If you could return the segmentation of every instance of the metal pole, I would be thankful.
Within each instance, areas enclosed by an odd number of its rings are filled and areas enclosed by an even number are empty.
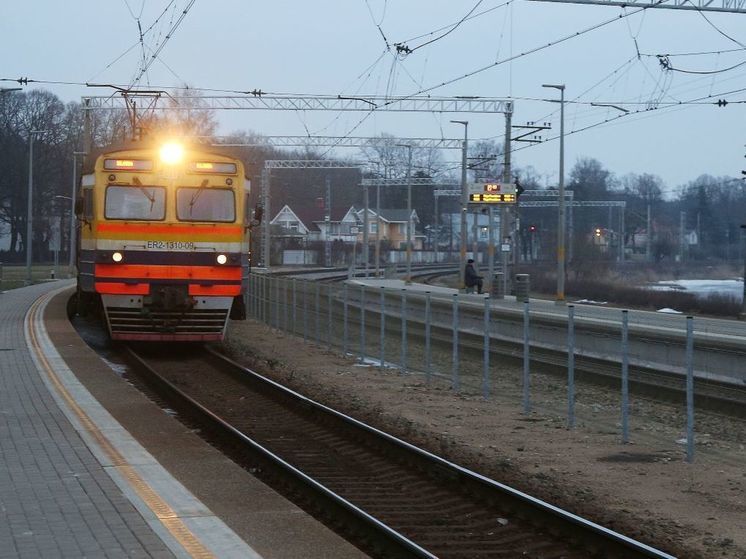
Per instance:
[[[508,237],[510,237],[508,208],[505,204],[500,206],[500,221],[501,237],[500,241],[501,247],[501,264],[503,275],[502,279],[503,283],[503,295],[509,295],[510,276],[508,268],[509,256],[508,252],[502,250],[502,244],[506,242]],[[512,128],[512,103],[510,109],[506,111],[505,116],[504,162],[503,171],[503,182],[507,184],[511,183],[511,147],[510,140]]]
[[[365,307],[365,285],[361,285],[360,288],[360,361],[362,364],[365,360],[365,316],[366,312]]]
[[[489,381],[490,355],[490,299],[488,294],[484,300],[483,333],[484,331],[483,346],[483,369],[482,388],[483,396],[485,400],[489,399],[490,384]]]
[[[270,185],[271,173],[270,169],[265,167],[262,171],[261,178],[261,193],[262,205],[265,215],[261,223],[262,229],[262,238],[260,259],[263,266],[269,269],[270,251],[270,239],[271,233],[270,222],[272,218],[270,214]]]
[[[327,316],[328,314],[327,337],[327,341],[328,349],[331,350],[332,346],[332,323],[333,325],[332,316],[332,306],[333,302],[332,295],[332,285],[328,283],[327,292],[327,299],[328,309]]]
[[[628,311],[623,309],[622,314],[622,402],[622,443],[628,443],[629,435],[629,420],[628,416],[629,412],[628,373]]]
[[[557,254],[557,286],[556,301],[560,303],[565,302],[565,231],[566,227],[565,208],[564,160],[564,98],[565,84],[559,85],[545,84],[541,87],[546,87],[560,90],[561,95],[560,102],[560,150],[559,173],[558,227]]]
[[[294,277],[292,280],[292,292],[293,310],[292,314],[293,326],[292,330],[295,335],[296,330],[297,320],[297,281]]]
[[[461,198],[461,228],[460,251],[460,276],[461,274],[460,286],[463,290],[465,286],[463,276],[466,264],[467,238],[467,225],[466,214],[468,203],[467,178],[467,162],[468,140],[468,121],[453,120],[450,122],[464,125],[464,136],[462,156]]]
[[[332,225],[331,218],[331,184],[330,177],[326,176],[326,187],[325,214],[326,230],[324,247],[325,265],[327,267],[331,267],[331,229]]]
[[[407,250],[406,254],[407,262],[406,283],[411,283],[412,274],[411,271],[412,260],[413,240],[413,233],[412,229],[414,224],[412,218],[412,192],[411,177],[412,155],[412,146],[408,144],[408,157],[407,180]]]
[[[425,369],[426,383],[429,384],[431,380],[431,293],[426,290],[425,297]]]
[[[320,286],[317,281],[315,284],[315,340],[316,344],[320,344]]]
[[[494,284],[495,245],[494,224],[494,210],[492,204],[488,208],[488,217],[489,221],[488,226],[488,245],[487,249],[488,259],[488,275],[486,283],[486,292],[489,293],[493,292]]]
[[[307,342],[308,334],[308,295],[307,282],[303,280],[302,284],[303,288],[303,339],[304,343]]]
[[[368,185],[363,185],[364,211],[364,220],[363,243],[362,253],[364,262],[364,277],[367,278],[368,274],[369,247],[368,243],[369,241],[369,214]]]
[[[27,207],[26,248],[26,285],[31,285],[32,281],[32,247],[33,243],[32,236],[32,222],[33,168],[33,147],[35,131],[30,131],[29,136],[29,172],[27,196]]]
[[[692,463],[694,458],[694,388],[693,365],[693,316],[687,316],[686,332],[687,336],[686,345],[686,393],[687,415],[687,440],[686,459],[688,463]]]
[[[385,360],[385,325],[386,321],[385,308],[385,287],[380,287],[380,357],[379,370],[382,372],[384,368]]]
[[[349,305],[348,296],[348,285],[349,284],[345,283],[343,289],[343,355],[347,356],[348,340],[348,303]]]
[[[283,283],[283,317],[284,329],[287,333],[290,330],[289,325],[289,297],[288,280],[284,280]]]
[[[376,226],[375,249],[375,273],[376,277],[380,277],[380,230],[381,226],[380,213],[380,184],[376,184]]]
[[[401,298],[401,373],[407,373],[407,349],[408,351],[407,342],[407,296],[406,289],[402,289]]]
[[[568,305],[568,397],[568,413],[567,426],[569,430],[575,428],[575,386],[574,373],[575,355],[574,357],[575,347],[574,318],[574,305]]]
[[[529,313],[529,301],[524,301],[523,342],[523,413],[528,414],[531,408],[530,397],[530,380],[529,327],[529,322],[530,318]]]
[[[77,194],[77,156],[86,154],[83,152],[73,152],[73,174],[71,198],[71,208],[69,238],[70,253],[69,256],[69,269],[70,277],[72,277],[75,264],[76,231],[75,203]]]
[[[452,309],[453,320],[452,353],[452,389],[457,392],[460,390],[459,367],[459,308],[458,293],[454,293]]]

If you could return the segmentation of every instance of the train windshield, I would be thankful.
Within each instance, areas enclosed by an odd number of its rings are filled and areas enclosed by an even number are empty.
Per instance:
[[[220,189],[200,187],[182,187],[177,190],[177,218],[182,221],[234,222],[236,218],[235,199],[233,190],[228,189]]]
[[[165,216],[165,188],[160,186],[112,186],[107,186],[105,197],[105,218],[110,219],[143,220],[163,220]]]

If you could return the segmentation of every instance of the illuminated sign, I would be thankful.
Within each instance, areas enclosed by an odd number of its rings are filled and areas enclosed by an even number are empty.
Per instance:
[[[515,204],[517,200],[516,189],[516,185],[511,183],[487,182],[481,182],[477,183],[472,183],[468,185],[468,197],[469,203],[482,204]]]
[[[237,167],[235,163],[210,162],[204,161],[197,161],[190,164],[189,170],[194,173],[225,174],[231,174],[235,175],[237,172]]]
[[[488,203],[503,204],[513,204],[516,202],[516,198],[515,194],[503,194],[497,193],[495,194],[487,193],[481,194],[469,194],[469,202],[474,203]]]
[[[141,171],[151,171],[153,168],[153,162],[150,160],[122,159],[104,159],[104,169],[107,170]]]

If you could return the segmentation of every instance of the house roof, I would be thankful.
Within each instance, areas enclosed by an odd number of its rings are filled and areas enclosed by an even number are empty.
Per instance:
[[[408,209],[380,209],[380,218],[388,222],[397,222],[404,223],[408,221],[409,217]],[[412,213],[414,214],[414,220],[418,221],[416,210],[412,209]],[[369,207],[369,212],[375,215],[375,209]],[[361,214],[364,210],[359,210]]]

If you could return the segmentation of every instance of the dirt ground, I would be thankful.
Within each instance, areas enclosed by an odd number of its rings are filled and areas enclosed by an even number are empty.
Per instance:
[[[629,445],[620,444],[619,397],[612,389],[580,384],[577,393],[577,424],[574,430],[566,429],[566,391],[563,380],[541,371],[531,372],[532,410],[528,415],[521,412],[520,362],[493,362],[491,368],[491,398],[486,402],[479,393],[479,366],[464,364],[464,383],[460,394],[455,394],[444,375],[426,383],[423,374],[363,364],[251,320],[232,323],[225,344],[234,359],[308,396],[467,467],[681,558],[746,558],[746,422],[699,411],[696,417],[696,451],[694,464],[685,463],[683,407],[633,397]],[[444,370],[451,366],[445,356],[436,356]]]

